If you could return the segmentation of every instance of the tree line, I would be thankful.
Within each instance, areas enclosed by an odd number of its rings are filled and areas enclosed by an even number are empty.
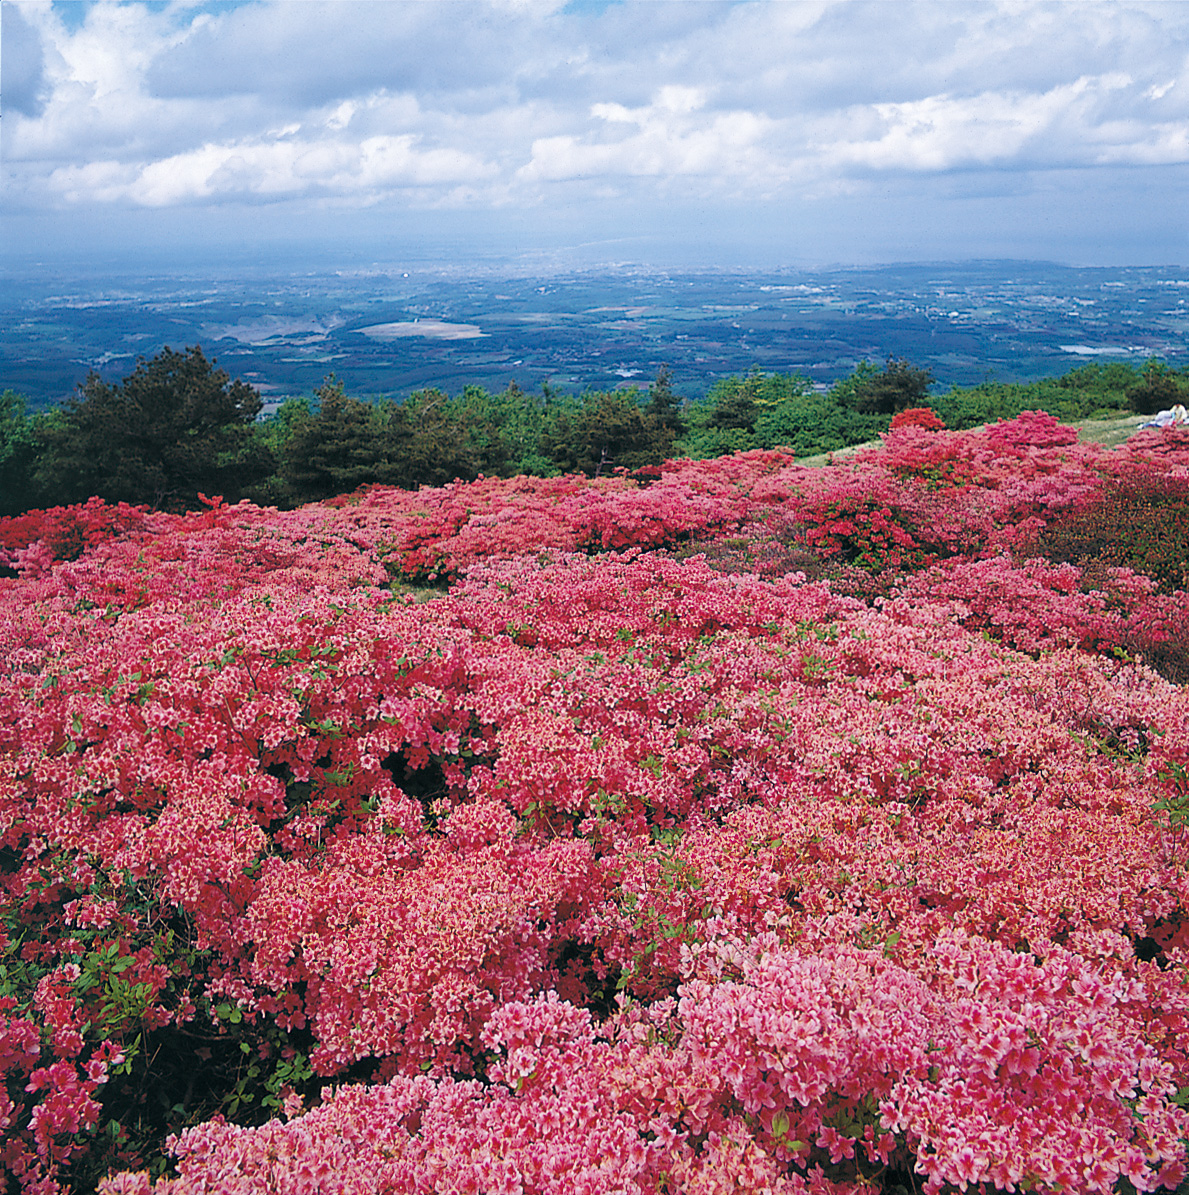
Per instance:
[[[180,351],[167,348],[115,384],[91,373],[72,400],[51,411],[30,416],[22,398],[9,389],[0,396],[0,515],[96,497],[173,510],[195,508],[200,492],[285,507],[336,496],[373,483],[409,488],[489,475],[585,473],[592,476],[653,466],[672,456],[703,458],[746,449],[786,447],[802,458],[875,439],[898,410],[929,405],[950,428],[959,429],[1041,408],[1065,420],[1157,411],[1189,395],[1189,374],[1152,359],[1140,369],[1128,364],[1086,365],[1059,378],[1024,385],[991,382],[935,394],[932,373],[896,357],[879,367],[867,362],[823,392],[798,375],[754,371],[717,382],[702,399],[683,401],[663,367],[646,390],[622,389],[567,395],[546,384],[539,393],[526,393],[513,382],[499,395],[471,385],[453,397],[435,389],[419,390],[403,400],[366,401],[349,395],[343,381],[331,376],[309,397],[287,400],[264,419],[262,397],[252,386],[232,378],[197,346]]]

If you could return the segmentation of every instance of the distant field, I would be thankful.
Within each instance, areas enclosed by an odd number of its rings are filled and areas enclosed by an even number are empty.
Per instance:
[[[129,373],[137,357],[199,344],[234,376],[252,383],[270,401],[310,394],[332,370],[355,397],[401,397],[432,386],[453,394],[472,384],[499,393],[513,381],[530,393],[545,384],[568,393],[647,384],[664,364],[679,395],[696,400],[721,379],[752,370],[802,374],[820,389],[851,373],[859,362],[902,357],[931,370],[940,387],[1055,378],[1086,362],[1141,362],[1152,355],[1178,365],[1189,361],[1189,318],[1179,269],[1075,269],[1035,263],[926,264],[832,271],[678,275],[629,269],[542,277],[496,278],[404,269],[298,274],[279,266],[272,277],[11,277],[0,280],[0,388],[14,388],[39,409],[69,397],[92,369],[111,382]]]

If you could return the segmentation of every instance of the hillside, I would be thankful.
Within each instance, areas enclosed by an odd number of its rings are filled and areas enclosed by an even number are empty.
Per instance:
[[[1076,429],[1079,442],[1097,444],[1109,448],[1119,447],[1140,431],[1143,417],[1132,412],[1120,418],[1104,418],[1066,421],[1066,426]],[[798,463],[812,467],[817,467],[852,457],[859,453],[877,449],[883,440],[875,439],[852,445],[827,453],[818,453],[799,459]],[[986,424],[969,430],[982,431]]]
[[[982,1191],[1185,1191],[1189,1141],[1189,650],[1183,618],[1189,551],[1189,432],[1136,432],[1114,450],[1033,411],[973,432],[902,427],[826,469],[765,450],[605,477],[488,478],[413,491],[380,487],[286,512],[209,498],[200,513],[170,514],[96,501],[0,520],[8,578],[0,579],[0,1124],[0,1163],[13,1190],[142,1195],[287,1192],[759,1193],[783,1195]]]

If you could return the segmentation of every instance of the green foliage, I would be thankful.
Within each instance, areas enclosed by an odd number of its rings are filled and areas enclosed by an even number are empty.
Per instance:
[[[931,371],[912,366],[906,359],[889,356],[883,369],[862,378],[854,387],[853,397],[856,410],[863,414],[890,416],[900,410],[925,405],[928,398],[928,388],[933,380]]]
[[[509,461],[502,420],[507,409],[480,388],[471,386],[455,399],[433,389],[413,393],[404,404],[385,402],[375,404],[349,397],[340,381],[330,376],[317,391],[318,409],[313,412],[305,401],[285,405],[278,414],[286,417],[285,425],[266,434],[278,447],[283,502],[290,505],[330,498],[376,483],[411,489],[423,485],[441,485],[455,479],[472,480],[481,474],[503,474]]]
[[[670,435],[671,440],[676,440],[685,429],[685,421],[682,415],[682,400],[672,389],[670,369],[662,365],[649,389],[649,398],[645,408],[645,414],[655,427],[662,430]]]
[[[507,475],[530,474],[548,477],[561,472],[554,461],[542,450],[542,439],[559,411],[573,409],[574,403],[545,382],[539,395],[525,393],[513,380],[504,392],[488,398],[494,416],[501,430],[504,448],[508,455]]]
[[[1164,363],[1153,358],[1147,361],[1137,383],[1128,388],[1126,393],[1134,411],[1140,414],[1149,415],[1168,409],[1183,401],[1186,393],[1177,374]]]
[[[985,382],[967,389],[954,387],[947,393],[931,397],[927,403],[950,430],[964,430],[1018,416],[1023,410],[1048,409],[1029,386],[991,382]]]
[[[1189,838],[1189,769],[1179,762],[1169,761],[1161,770],[1158,777],[1164,787],[1164,793],[1153,805],[1153,813],[1168,835],[1170,852],[1174,859],[1179,859]],[[1189,1097],[1189,1089],[1182,1089],[1177,1100],[1181,1107],[1189,1106],[1189,1098],[1182,1101],[1182,1097]]]
[[[26,399],[12,390],[5,390],[0,396],[0,516],[18,514],[35,504],[33,474],[39,448],[34,424],[27,418]]]
[[[799,375],[773,374],[767,375],[754,368],[745,378],[727,378],[715,384],[707,395],[708,412],[702,419],[705,426],[721,430],[736,429],[754,432],[758,422],[767,414],[779,407],[800,401],[809,393],[809,382]]]
[[[847,446],[872,440],[887,429],[887,419],[882,416],[861,415],[838,404],[828,395],[809,395],[802,398],[786,401],[762,413],[756,423],[756,439],[759,447],[788,447],[800,458],[838,450]]]
[[[853,409],[857,404],[857,395],[879,372],[870,361],[864,360],[858,364],[851,374],[835,382],[828,392],[830,396],[838,405]]]
[[[98,873],[85,888],[71,889],[46,881],[34,923],[12,903],[0,913],[0,1000],[10,1016],[38,1018],[33,996],[39,985],[63,976],[55,953],[60,946],[72,963],[68,989],[86,1013],[80,1032],[86,1057],[105,1040],[118,1047],[122,1055],[94,1096],[102,1108],[88,1145],[80,1160],[67,1168],[68,1189],[92,1191],[109,1167],[146,1167],[158,1175],[166,1168],[161,1146],[167,1136],[220,1113],[239,1124],[259,1124],[278,1113],[286,1096],[309,1097],[316,1090],[308,1059],[309,1033],[289,1034],[259,1014],[247,1019],[239,1007],[228,1002],[213,1007],[201,992],[213,955],[195,945],[196,933],[189,918],[155,900],[149,886],[128,873]],[[84,897],[117,900],[129,920],[105,926],[67,925],[62,914],[67,901]],[[43,1056],[52,1059],[51,1028],[41,1028]],[[177,1016],[163,1024],[162,1008]]]
[[[303,425],[313,418],[310,400],[305,397],[285,399],[276,410],[255,425],[253,436],[276,466],[272,472],[247,491],[246,497],[259,505],[284,507],[293,505],[291,488],[284,479],[287,461],[287,450],[289,442]]]
[[[469,387],[456,400],[435,389],[416,392],[402,405],[391,408],[388,413],[388,442],[390,446],[391,483],[406,488],[428,485],[438,486],[455,479],[473,480],[481,474],[501,474],[506,466],[509,454],[504,442],[498,416],[498,408],[481,388]]]
[[[691,419],[689,430],[675,445],[675,454],[697,460],[709,459],[739,451],[746,451],[757,447],[756,438],[753,434],[742,429],[715,429],[698,424]]]
[[[282,448],[281,477],[291,502],[300,503],[320,500],[350,492],[365,484],[389,480],[388,455],[383,426],[377,410],[368,403],[347,396],[341,383],[332,374],[315,393],[319,405],[316,413],[291,412],[292,429]]]
[[[561,472],[582,472],[594,476],[606,474],[618,467],[636,469],[661,462],[673,453],[674,435],[672,429],[641,408],[636,390],[588,392],[576,406],[560,408],[541,439],[542,450]]]
[[[1067,423],[1088,419],[1120,417],[1133,409],[1130,394],[1140,382],[1141,375],[1127,363],[1090,364],[1077,368],[1056,379],[1044,379],[1028,384],[987,382],[968,388],[953,387],[949,392],[931,397],[927,402],[950,429],[961,430],[1000,420],[1016,418],[1024,410],[1042,410]]]
[[[286,399],[275,411],[256,426],[256,436],[279,462],[282,458],[288,441],[300,425],[314,416],[310,400],[304,397]]]
[[[1121,414],[1131,408],[1127,392],[1136,382],[1138,375],[1134,367],[1126,363],[1095,364],[1091,363],[1073,370],[1059,378],[1042,380],[1025,388],[1029,396],[1035,396],[1034,409],[1045,410],[1064,421]]]
[[[738,429],[750,433],[754,432],[760,409],[752,387],[745,383],[729,388],[715,387],[712,400],[713,404],[707,423],[708,427],[718,430]]]
[[[96,495],[112,502],[145,503],[155,508],[188,509],[199,506],[198,492],[224,494],[231,502],[271,471],[273,464],[262,444],[252,435],[252,425],[263,404],[257,391],[240,380],[234,382],[196,347],[180,352],[167,348],[151,360],[141,359],[134,372],[114,386],[92,373],[63,413],[62,420],[46,427],[46,450],[38,466],[39,479],[57,502],[82,501]]]
[[[827,394],[813,393],[807,380],[796,374],[765,374],[754,370],[745,378],[728,378],[717,383],[703,400],[690,405],[687,430],[676,446],[690,458],[701,459],[754,448],[788,448],[801,457],[828,452],[872,439],[887,428],[887,418],[856,414],[853,402],[854,388],[875,371],[865,362],[851,377],[840,382]]]
[[[454,398],[434,389],[414,393],[403,402],[353,399],[332,375],[310,398],[289,399],[266,420],[253,422],[261,404],[255,390],[215,369],[198,347],[179,354],[167,349],[114,387],[92,375],[64,410],[29,418],[20,397],[8,390],[0,399],[0,515],[98,496],[177,508],[196,505],[198,491],[282,506],[334,497],[372,483],[412,488],[486,475],[600,473],[619,467],[634,469],[678,455],[699,459],[753,449],[787,448],[803,459],[874,440],[887,429],[889,413],[926,404],[954,431],[1012,418],[1026,410],[1044,410],[1066,422],[1169,407],[1189,393],[1189,377],[1153,359],[1140,370],[1127,363],[1087,364],[1057,378],[1026,384],[993,382],[927,396],[928,372],[891,357],[881,370],[867,360],[822,394],[799,375],[753,371],[717,381],[705,397],[686,404],[673,390],[669,370],[661,368],[646,395],[621,390],[570,397],[544,383],[539,394],[526,394],[514,382],[498,395],[472,385]]]

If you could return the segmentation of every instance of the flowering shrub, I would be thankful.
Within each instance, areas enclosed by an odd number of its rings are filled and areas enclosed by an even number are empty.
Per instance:
[[[945,429],[945,424],[930,407],[913,407],[899,411],[893,417],[890,424],[890,430],[894,432],[909,427],[920,427],[930,432]]]
[[[1076,429],[1061,424],[1055,416],[1043,411],[1025,411],[1012,420],[1004,420],[990,426],[985,433],[987,440],[1003,453],[1022,452],[1032,449],[1075,445],[1078,439]]]
[[[55,560],[72,560],[107,540],[129,534],[145,526],[149,520],[147,509],[122,503],[109,505],[98,498],[84,504],[33,511],[17,516],[0,518],[0,565],[7,565],[21,571],[42,572]]]
[[[825,556],[836,556],[869,570],[915,570],[935,560],[964,550],[977,553],[993,529],[986,504],[977,493],[966,494],[961,502],[950,495],[935,493],[931,487],[898,478],[890,469],[862,467],[818,471],[799,486],[797,494],[788,501],[785,522],[800,526],[794,533],[799,542]]]
[[[1189,1100],[1189,697],[1137,657],[1136,643],[1175,643],[1178,601],[1141,572],[1012,556],[1037,525],[1114,485],[1184,467],[1178,447],[1110,453],[1078,445],[1042,419],[1025,419],[980,433],[900,428],[852,464],[808,470],[778,452],[666,465],[655,477],[486,480],[413,494],[380,489],[285,514],[213,500],[197,515],[137,515],[107,532],[0,583],[0,1166],[14,1191],[172,1194],[292,1191],[727,1192],[851,1195],[873,1190],[1172,1191],[1185,1182]],[[37,519],[6,532],[11,553],[50,543]]]
[[[1039,538],[1034,548],[1051,559],[1082,563],[1091,562],[1132,568],[1153,579],[1165,593],[1185,586],[1189,571],[1189,476],[1162,476],[1158,474],[1116,482],[1053,522]]]

